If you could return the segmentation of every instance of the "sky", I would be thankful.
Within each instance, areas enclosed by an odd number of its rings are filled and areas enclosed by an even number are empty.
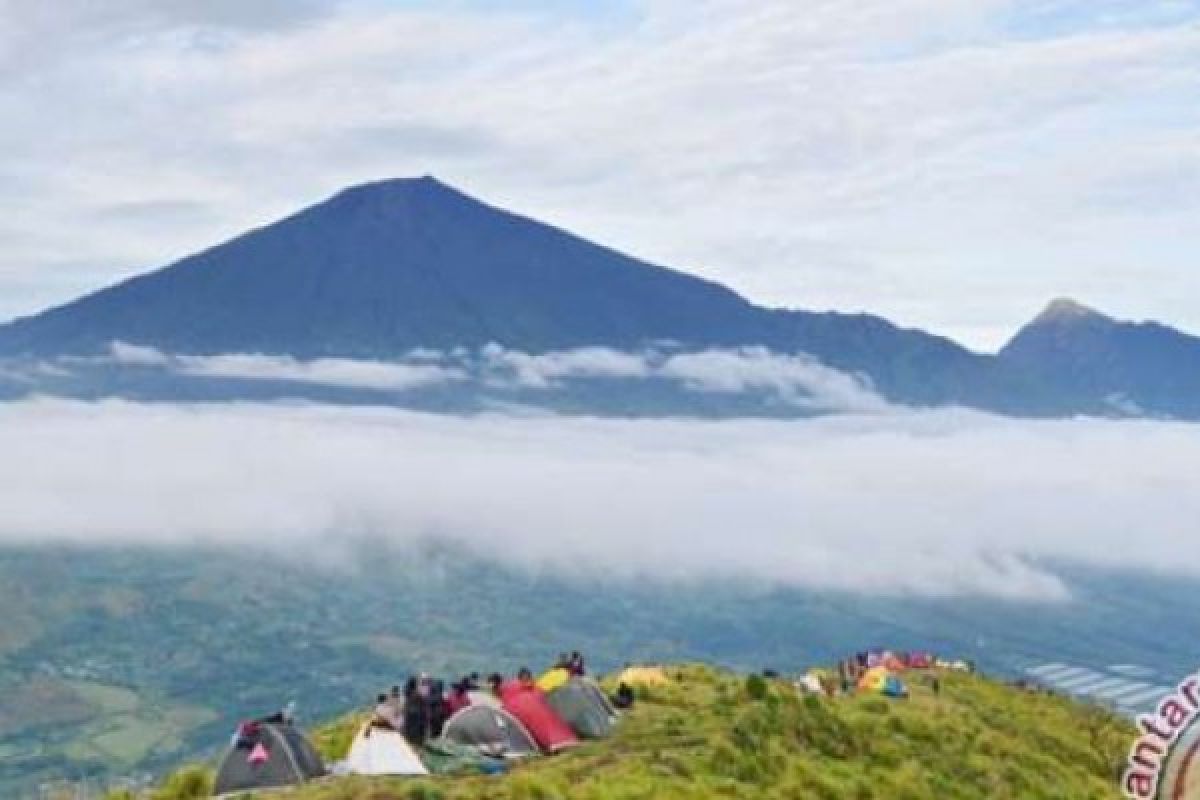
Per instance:
[[[511,566],[668,581],[718,578],[859,594],[1002,598],[1054,605],[1076,600],[1057,566],[1065,562],[1197,579],[1194,521],[1200,513],[1200,441],[1183,422],[1090,420],[1021,421],[957,410],[836,415],[808,420],[621,420],[507,414],[435,415],[393,409],[271,404],[144,405],[114,399],[95,403],[32,398],[0,406],[0,484],[6,488],[0,543],[45,543],[227,546],[247,554],[270,548],[328,564],[366,541],[386,540],[400,548],[435,538]]]
[[[1200,332],[1200,0],[619,0],[615,2],[402,2],[383,0],[63,0],[53,3],[0,0],[0,317],[23,315],[167,262],[322,199],[346,185],[387,177],[432,174],[489,202],[551,222],[640,257],[710,276],[767,305],[872,312],[952,336],[977,349],[993,349],[1055,296],[1071,296],[1124,319],[1156,318]]]

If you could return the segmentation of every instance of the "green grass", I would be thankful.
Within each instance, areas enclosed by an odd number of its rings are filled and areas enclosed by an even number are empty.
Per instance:
[[[671,685],[644,691],[611,740],[589,744],[565,755],[528,761],[505,776],[422,779],[332,779],[281,794],[288,800],[475,800],[628,800],[658,798],[851,798],[855,800],[926,800],[933,798],[1012,800],[1119,798],[1115,773],[1134,730],[1123,720],[1061,698],[1027,693],[973,675],[943,674],[937,695],[919,675],[910,676],[911,699],[900,701],[865,695],[834,699],[802,697],[787,683],[755,680],[701,666],[671,669]],[[348,717],[313,733],[315,742],[332,758],[343,755],[357,719]],[[166,800],[188,795],[159,795]]]

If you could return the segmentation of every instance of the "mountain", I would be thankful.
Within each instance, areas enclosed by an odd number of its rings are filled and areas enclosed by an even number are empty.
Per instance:
[[[555,349],[600,342],[622,347],[664,337],[721,343],[758,340],[765,333],[764,316],[731,291],[709,282],[631,259],[548,226],[489,207],[428,177],[375,183],[345,190],[327,201],[153,273],[139,277],[12,326],[0,338],[6,351],[97,353],[115,338],[187,353],[256,352],[317,356],[379,357],[397,355],[415,347],[479,346],[493,341],[527,350]]]
[[[1059,399],[1063,409],[1102,410],[1102,406],[1129,413],[1151,413],[1193,418],[1200,417],[1200,339],[1154,322],[1135,323],[1119,321],[1069,299],[1058,299],[1024,328],[1000,351],[999,359],[1012,368],[1022,370]]]
[[[440,798],[444,800],[550,798],[562,800],[620,798],[978,798],[1114,798],[1122,797],[1116,773],[1136,732],[1132,723],[1061,698],[950,670],[906,672],[910,697],[900,700],[864,693],[830,698],[802,694],[790,683],[694,664],[666,667],[666,686],[640,687],[635,705],[619,720],[613,736],[548,758],[533,758],[516,765],[506,775],[481,777],[475,769],[428,778],[337,777],[277,792],[285,800],[322,800]],[[313,731],[313,741],[329,762],[344,759],[363,715],[350,715]],[[195,765],[173,774],[155,796],[166,799],[197,797],[212,784],[211,771]],[[132,800],[132,795],[114,794],[110,800]]]
[[[67,305],[0,327],[0,355],[100,354],[116,339],[188,354],[247,352],[313,357],[392,358],[416,348],[478,347],[493,342],[532,353],[598,344],[624,350],[667,339],[690,347],[761,345],[788,352],[804,351],[840,369],[869,374],[880,389],[899,401],[927,403],[985,400],[976,396],[989,362],[943,338],[898,328],[874,316],[761,309],[719,284],[631,258],[547,225],[490,207],[429,177],[378,182],[352,188],[288,218],[153,272],[91,294]]]
[[[785,353],[803,352],[836,369],[865,377],[892,402],[929,406],[957,404],[1015,414],[1126,413],[1136,409],[1198,418],[1200,341],[1156,325],[1127,326],[1090,314],[1071,313],[1061,302],[1025,329],[999,356],[974,353],[945,338],[899,327],[878,316],[774,309],[757,306],[720,284],[632,258],[545,224],[486,205],[430,177],[382,181],[353,187],[287,218],[170,265],[42,313],[0,326],[0,358],[51,358],[104,353],[115,340],[186,354],[258,353],[313,358],[396,359],[417,348],[478,348],[492,342],[523,352],[540,353],[592,345],[628,350],[664,341],[686,350],[754,345]],[[586,392],[569,405],[598,412],[629,407]],[[656,411],[680,408],[681,397],[672,394],[651,403]],[[0,386],[0,396],[19,394],[24,388]],[[611,397],[630,397],[634,388],[625,385]]]

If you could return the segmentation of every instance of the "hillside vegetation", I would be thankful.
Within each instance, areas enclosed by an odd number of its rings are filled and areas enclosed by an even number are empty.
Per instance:
[[[415,671],[451,676],[482,667],[512,673],[535,653],[554,654],[566,643],[589,654],[596,670],[610,670],[623,661],[721,662],[745,672],[768,665],[787,670],[830,661],[864,644],[902,637],[907,646],[968,656],[995,673],[1018,675],[1028,666],[1053,661],[1074,665],[1141,664],[1152,651],[1161,682],[1195,668],[1191,639],[1155,640],[1155,630],[1190,630],[1200,613],[1200,596],[1184,578],[1148,581],[1133,574],[1057,567],[1077,602],[1039,605],[982,598],[900,598],[714,582],[579,581],[578,577],[506,568],[458,549],[386,551],[374,546],[346,569],[314,569],[302,562],[274,561],[269,570],[245,554],[196,549],[6,548],[0,552],[0,608],[0,798],[37,797],[40,783],[79,776],[114,785],[197,759],[213,759],[238,721],[296,701],[305,720],[330,720]],[[447,614],[452,608],[487,608],[488,614]]]
[[[874,798],[925,800],[932,798],[1118,798],[1117,770],[1134,730],[1123,720],[1062,698],[1027,692],[968,674],[939,674],[940,691],[934,692],[929,675],[909,674],[911,698],[899,701],[869,694],[833,699],[799,695],[790,684],[743,676],[702,666],[672,668],[670,686],[640,690],[636,708],[624,718],[616,736],[556,757],[531,760],[501,777],[446,777],[426,779],[336,778],[278,794],[288,800],[464,800],[483,797],[492,800],[615,800],[622,798]],[[314,732],[313,739],[331,761],[343,757],[357,721],[352,715]],[[162,800],[204,795],[206,776],[194,768],[174,776],[155,797]]]

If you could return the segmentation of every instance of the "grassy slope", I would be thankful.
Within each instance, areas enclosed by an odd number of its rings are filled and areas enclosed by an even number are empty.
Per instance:
[[[901,701],[865,696],[832,700],[800,697],[786,684],[769,684],[762,693],[744,678],[705,667],[691,666],[672,670],[673,685],[645,692],[612,740],[590,744],[566,755],[530,761],[501,778],[471,777],[428,779],[336,779],[280,794],[288,800],[393,800],[490,798],[494,800],[657,798],[920,798],[1117,798],[1116,768],[1134,731],[1124,722],[1061,698],[1029,694],[972,675],[941,675],[941,694],[934,695],[924,676],[911,676],[912,699]],[[355,720],[348,718],[316,732],[315,739],[331,758],[342,756]],[[169,789],[162,798],[188,797]]]

